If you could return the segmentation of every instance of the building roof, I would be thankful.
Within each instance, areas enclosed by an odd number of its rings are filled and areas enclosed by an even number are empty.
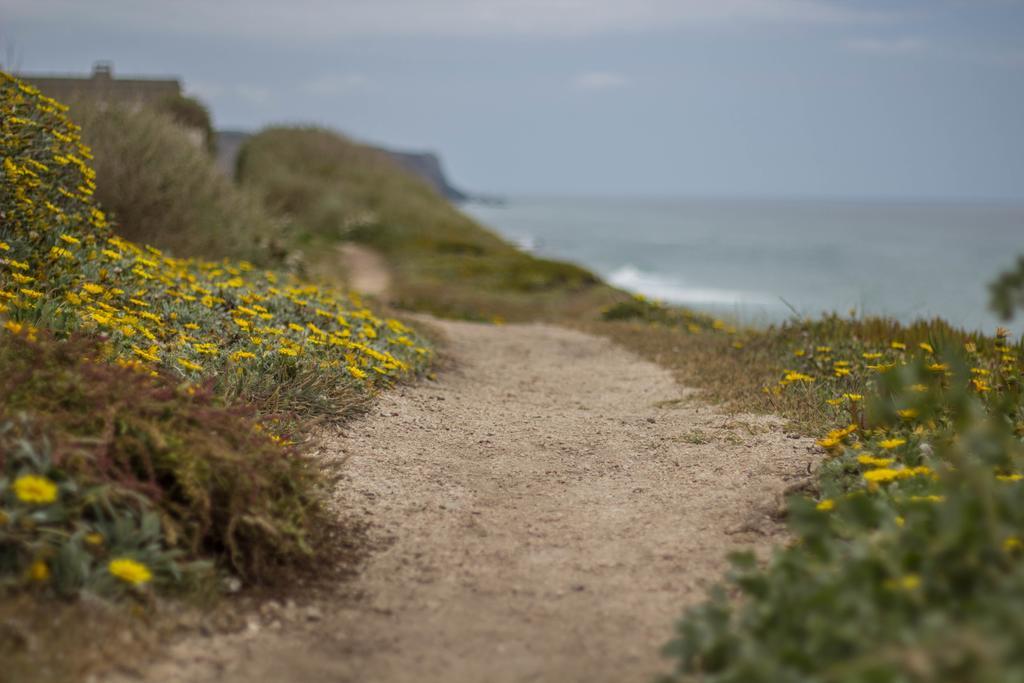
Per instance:
[[[56,74],[18,74],[19,78],[39,88],[43,93],[60,101],[64,101],[82,97],[99,100],[141,104],[181,95],[182,89],[180,81],[171,77],[166,79],[137,77],[123,78],[114,78],[112,65],[108,62],[99,62],[94,65],[92,74],[88,76]]]

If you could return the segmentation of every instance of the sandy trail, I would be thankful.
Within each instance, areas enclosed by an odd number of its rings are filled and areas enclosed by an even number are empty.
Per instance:
[[[386,394],[369,414],[327,445],[327,459],[347,459],[336,502],[338,514],[366,515],[384,549],[371,555],[359,577],[336,595],[289,619],[273,609],[246,633],[182,640],[145,675],[149,681],[316,682],[646,681],[667,667],[658,652],[684,607],[700,600],[725,567],[724,556],[736,547],[768,548],[777,529],[764,515],[787,480],[802,475],[811,457],[807,441],[787,438],[776,419],[722,415],[676,384],[668,372],[602,339],[556,327],[537,325],[490,326],[437,321],[449,337],[454,366],[437,379]]]
[[[338,248],[339,256],[347,276],[349,287],[357,292],[379,298],[385,297],[391,285],[391,276],[382,256],[375,251],[363,245],[352,242],[343,242]]]

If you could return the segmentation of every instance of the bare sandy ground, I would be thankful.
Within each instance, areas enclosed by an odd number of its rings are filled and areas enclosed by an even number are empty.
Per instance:
[[[700,600],[723,573],[727,552],[743,547],[768,548],[780,530],[767,516],[787,482],[803,475],[811,458],[808,441],[789,438],[771,417],[729,417],[707,406],[662,370],[605,340],[556,327],[537,325],[490,326],[436,321],[449,337],[453,368],[428,381],[384,395],[369,414],[326,443],[325,465],[346,461],[335,499],[336,514],[365,516],[380,550],[370,557],[358,578],[311,606],[268,605],[241,634],[190,637],[173,646],[143,677],[153,682],[505,682],[646,681],[668,667],[658,652],[684,608]]]
[[[348,280],[348,285],[355,291],[375,297],[384,297],[390,288],[391,280],[390,273],[382,257],[375,251],[360,244],[352,242],[343,242],[338,249],[340,258]]]

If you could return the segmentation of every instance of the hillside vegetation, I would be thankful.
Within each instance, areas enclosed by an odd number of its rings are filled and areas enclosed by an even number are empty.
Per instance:
[[[107,180],[91,167],[92,153],[62,105],[0,72],[0,212],[0,466],[0,595],[28,590],[43,596],[142,596],[156,589],[179,590],[227,569],[254,583],[314,557],[319,511],[316,476],[288,435],[301,434],[314,418],[336,420],[361,405],[374,390],[423,367],[431,354],[414,332],[396,320],[380,318],[354,295],[314,285],[284,272],[260,269],[248,261],[183,259],[118,236],[94,197]],[[127,136],[105,148],[115,166],[135,152],[168,153],[180,143],[168,136],[166,148]],[[200,234],[208,224],[187,222],[192,213],[171,211],[184,235]],[[213,168],[182,152],[201,174]],[[214,210],[230,213],[230,203]]]
[[[571,264],[536,258],[519,250],[455,209],[429,186],[401,168],[382,152],[354,143],[331,131],[309,128],[277,128],[264,131],[245,142],[238,163],[238,175],[243,186],[260,194],[271,210],[286,215],[296,224],[295,241],[310,259],[310,267],[321,273],[318,263],[337,264],[334,246],[345,239],[371,245],[388,259],[394,278],[392,298],[398,306],[446,316],[482,320],[564,319],[568,317],[593,316],[601,307],[624,297],[602,283],[590,272]]]
[[[70,114],[82,130],[83,141],[95,155],[90,164],[97,174],[96,198],[110,220],[117,224],[120,236],[132,241],[143,242],[178,255],[215,259],[227,257],[247,260],[262,266],[280,266],[287,254],[282,248],[288,225],[267,213],[259,198],[239,188],[215,168],[206,149],[197,146],[179,122],[163,111],[83,100],[70,103]]]

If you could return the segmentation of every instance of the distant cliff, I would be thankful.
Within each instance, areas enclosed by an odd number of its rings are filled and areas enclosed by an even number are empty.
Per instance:
[[[434,152],[405,152],[385,149],[381,149],[406,170],[424,180],[440,194],[450,200],[459,202],[468,200],[470,196],[450,184],[443,170],[440,159]]]
[[[378,148],[404,169],[423,180],[442,196],[452,201],[459,202],[470,200],[471,196],[451,185],[445,174],[439,157],[433,152],[407,152]],[[237,157],[240,149],[251,134],[239,131],[217,131],[217,163],[225,173],[234,176]]]

